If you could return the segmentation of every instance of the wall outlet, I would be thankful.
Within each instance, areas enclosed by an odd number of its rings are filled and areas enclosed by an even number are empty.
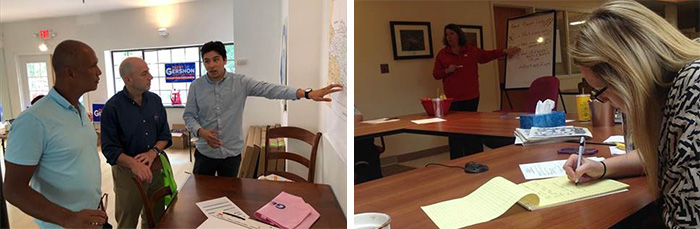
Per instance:
[[[236,65],[246,65],[247,63],[247,59],[242,58],[240,59],[236,59],[236,61],[235,59]]]
[[[380,73],[383,74],[388,74],[389,72],[389,68],[388,64],[380,64]]]

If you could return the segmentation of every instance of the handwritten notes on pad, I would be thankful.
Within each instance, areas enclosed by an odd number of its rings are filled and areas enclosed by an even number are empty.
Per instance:
[[[565,176],[547,179],[530,181],[519,184],[518,186],[530,190],[534,191],[539,198],[539,202],[535,202],[529,199],[523,199],[519,201],[521,205],[529,210],[535,210],[569,203],[578,201],[607,195],[627,191],[629,185],[613,180],[608,179],[576,184],[570,181]]]
[[[423,210],[439,228],[461,228],[491,220],[501,215],[517,202],[529,210],[534,210],[573,202],[586,199],[627,191],[628,185],[614,180],[602,180],[575,185],[565,177],[558,177],[540,180],[530,181],[517,185],[501,177],[495,177],[467,196],[422,207]]]
[[[470,194],[464,197],[422,207],[423,210],[439,228],[443,229],[450,228],[460,228],[491,220],[501,215],[519,200],[525,197],[537,199],[533,192],[520,188],[515,184],[501,177],[495,177]]]

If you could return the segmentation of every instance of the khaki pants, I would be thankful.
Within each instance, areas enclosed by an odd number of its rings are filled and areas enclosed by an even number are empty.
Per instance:
[[[143,203],[140,196],[139,191],[132,178],[133,174],[129,168],[115,164],[112,169],[116,202],[115,209],[115,216],[117,223],[117,228],[134,228],[137,226],[139,214],[142,218],[142,227],[148,227],[147,219],[143,211]],[[147,192],[149,197],[159,188],[164,186],[162,173],[159,171],[152,171],[153,176],[152,183],[141,182],[142,186]],[[164,199],[159,200],[153,210],[154,217],[157,222],[164,213]],[[160,160],[157,156],[154,160]]]

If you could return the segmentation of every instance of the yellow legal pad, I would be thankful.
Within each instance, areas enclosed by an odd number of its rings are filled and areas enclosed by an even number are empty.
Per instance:
[[[516,184],[499,176],[493,178],[473,192],[467,196],[421,207],[424,211],[440,229],[453,228],[460,228],[491,220],[501,215],[517,202],[529,210],[535,210],[616,193],[627,191],[629,185],[613,180],[608,179],[574,185],[566,176],[537,180]]]

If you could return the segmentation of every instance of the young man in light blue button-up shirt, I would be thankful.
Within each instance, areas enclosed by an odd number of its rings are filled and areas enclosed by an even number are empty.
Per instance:
[[[87,45],[79,41],[67,40],[62,42],[56,47],[52,60],[56,78],[55,84],[47,96],[19,115],[12,125],[5,159],[6,171],[4,191],[6,200],[34,218],[41,228],[67,227],[72,228],[101,228],[106,221],[106,212],[97,209],[101,193],[101,176],[100,163],[97,150],[97,137],[94,128],[83,107],[77,100],[86,92],[96,90],[101,72],[97,64],[98,60],[93,50]]]
[[[331,98],[324,98],[325,95],[342,90],[341,85],[335,84],[316,90],[308,89],[304,90],[255,80],[243,75],[227,72],[224,67],[226,63],[226,55],[225,46],[220,41],[213,41],[202,45],[201,54],[208,74],[197,79],[190,85],[186,107],[183,117],[187,127],[198,139],[196,146],[193,174],[227,176],[232,177],[236,176],[240,165],[241,153],[244,146],[242,131],[242,119],[246,98],[250,96],[258,96],[270,99],[289,99],[294,100],[302,98],[311,99],[315,101],[331,101]]]

